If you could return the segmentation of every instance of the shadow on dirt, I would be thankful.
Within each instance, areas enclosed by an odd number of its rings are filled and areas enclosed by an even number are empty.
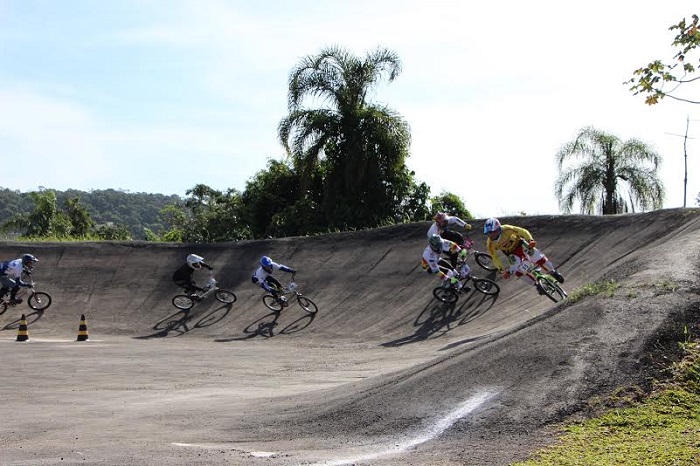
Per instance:
[[[294,320],[286,319],[281,323],[280,317],[287,314],[286,312],[271,312],[265,315],[251,323],[243,329],[244,336],[239,337],[225,338],[213,340],[217,342],[226,342],[246,340],[257,337],[269,338],[281,335],[290,335],[301,331],[306,328],[314,321],[316,314],[306,313],[300,317]]]
[[[413,334],[402,338],[380,344],[386,347],[395,347],[410,343],[420,342],[428,339],[440,337],[456,327],[466,324],[480,316],[493,307],[499,296],[492,296],[484,295],[473,290],[464,300],[453,303],[444,303],[435,299],[426,306],[413,323],[416,328]]]
[[[22,314],[25,316],[26,324],[29,325],[34,323],[38,321],[43,316],[45,311],[32,311],[34,312]],[[20,324],[21,318],[14,321],[9,323],[2,328],[2,330],[17,330]]]
[[[191,310],[180,310],[160,321],[153,328],[156,332],[152,334],[148,335],[133,337],[136,339],[145,339],[181,336],[195,329],[207,327],[211,326],[221,321],[228,315],[232,308],[233,304],[224,304],[199,316]]]

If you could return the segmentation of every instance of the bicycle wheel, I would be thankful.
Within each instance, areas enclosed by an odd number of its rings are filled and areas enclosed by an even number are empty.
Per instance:
[[[314,314],[318,313],[318,309],[315,303],[307,297],[299,295],[297,298],[297,300],[299,304],[303,309],[309,313]]]
[[[226,304],[232,304],[237,300],[237,296],[231,291],[223,289],[218,289],[215,294],[215,298],[219,301]]]
[[[436,299],[442,302],[447,303],[455,303],[458,299],[458,292],[453,288],[446,288],[441,286],[433,289],[433,294]]]
[[[262,298],[263,302],[266,307],[274,312],[280,312],[283,308],[283,304],[278,301],[274,296],[270,295],[264,295]]]
[[[544,293],[549,298],[556,303],[562,301],[567,295],[564,291],[553,279],[551,280],[545,277],[542,277],[537,279],[538,286]]]
[[[40,311],[44,310],[50,306],[52,301],[51,297],[48,293],[44,292],[35,292],[29,296],[27,302],[30,308]]]
[[[494,271],[497,269],[493,262],[491,255],[487,253],[481,252],[474,252],[475,260],[479,266],[488,271]]]
[[[489,279],[481,278],[473,278],[473,283],[476,290],[484,294],[489,295],[496,295],[500,292],[500,288],[498,284],[493,281]]]
[[[194,306],[195,302],[190,296],[186,295],[176,295],[172,300],[173,305],[177,308],[183,310],[189,310]]]

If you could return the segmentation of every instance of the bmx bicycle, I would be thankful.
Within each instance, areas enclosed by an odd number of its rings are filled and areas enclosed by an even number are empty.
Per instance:
[[[526,259],[524,261],[526,266],[524,272],[534,280],[535,280],[537,289],[541,294],[545,295],[555,303],[564,300],[568,295],[555,278],[548,273],[544,272],[541,267]]]
[[[446,229],[440,234],[443,238],[456,243],[461,248],[467,250],[469,254],[473,255],[476,262],[480,267],[488,271],[496,271],[497,267],[493,263],[492,257],[489,253],[480,251],[473,249],[474,241],[469,238],[468,233],[466,236],[454,230]]]
[[[232,304],[238,299],[235,293],[229,290],[220,288],[217,285],[217,281],[212,274],[210,276],[203,291],[191,294],[180,294],[173,297],[172,302],[175,307],[182,310],[188,310],[192,308],[196,302],[199,302],[213,295],[217,301],[226,304]]]
[[[316,304],[310,299],[302,294],[298,289],[298,285],[295,280],[295,275],[293,274],[291,280],[285,285],[278,289],[277,295],[276,297],[271,294],[263,295],[262,300],[265,306],[272,311],[277,313],[290,305],[290,301],[295,300],[307,312],[311,314],[316,314],[318,311]]]
[[[52,302],[51,296],[46,292],[40,291],[36,291],[34,287],[34,281],[29,278],[28,282],[30,283],[30,287],[21,287],[14,298],[24,300],[30,308],[37,311],[42,311],[48,308]],[[8,308],[16,306],[22,302],[11,302],[9,296],[9,292],[0,299],[0,314],[6,312]],[[23,281],[29,277],[25,276],[24,275]]]
[[[492,280],[484,278],[478,278],[469,273],[465,275],[457,271],[462,269],[464,265],[464,260],[460,260],[456,269],[451,269],[455,275],[454,276],[459,278],[457,282],[452,284],[450,280],[446,280],[444,284],[433,289],[433,294],[435,298],[444,303],[455,303],[459,298],[460,293],[467,292],[468,285],[471,283],[475,290],[486,295],[493,296],[499,294],[500,288],[498,284]]]

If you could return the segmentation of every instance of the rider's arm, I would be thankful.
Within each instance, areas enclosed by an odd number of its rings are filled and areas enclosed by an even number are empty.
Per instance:
[[[524,239],[529,242],[533,240],[533,238],[531,234],[527,229],[515,226],[510,226],[509,228],[518,236]]]
[[[279,268],[281,271],[293,274],[297,272],[293,269],[285,265],[280,265]]]
[[[502,262],[497,252],[497,245],[495,241],[493,241],[489,238],[486,243],[487,249],[492,258],[494,264],[498,270],[502,270],[503,266]]]
[[[208,269],[209,270],[213,270],[213,267],[208,264],[204,262],[200,262],[201,266],[202,266]]]

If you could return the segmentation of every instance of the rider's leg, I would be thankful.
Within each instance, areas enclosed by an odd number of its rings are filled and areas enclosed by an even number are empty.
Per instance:
[[[16,298],[16,295],[19,290],[20,286],[16,286],[11,289],[10,294],[10,302],[13,303],[21,303],[23,299],[19,298]]]
[[[534,247],[533,252],[530,256],[532,261],[535,263],[548,273],[554,277],[558,282],[562,283],[564,282],[564,278],[556,269],[551,261],[538,249]]]

